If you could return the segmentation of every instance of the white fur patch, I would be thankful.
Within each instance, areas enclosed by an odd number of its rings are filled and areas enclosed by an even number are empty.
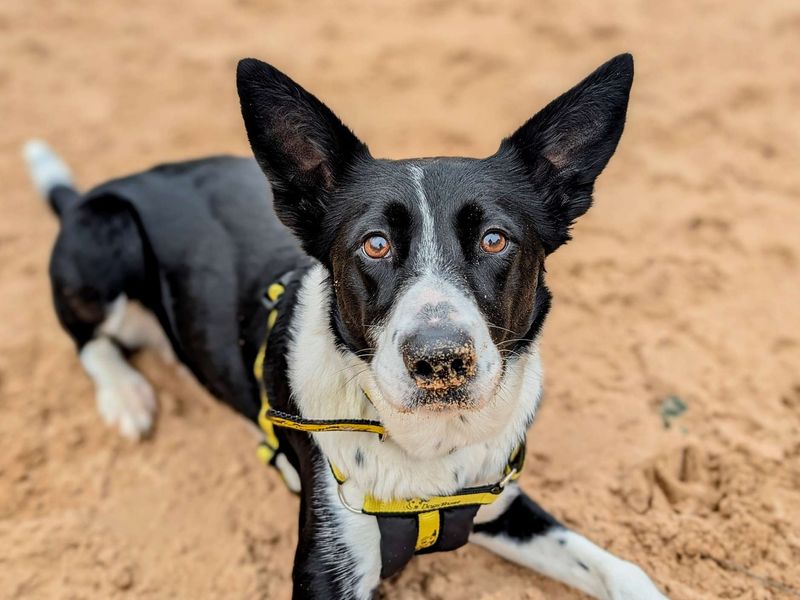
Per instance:
[[[318,419],[379,419],[390,434],[382,443],[376,435],[358,432],[314,433],[313,437],[325,456],[347,475],[346,498],[357,507],[367,491],[380,499],[403,498],[452,493],[465,486],[491,483],[499,479],[510,453],[523,437],[538,404],[541,387],[541,370],[538,349],[535,345],[507,369],[497,393],[479,410],[466,413],[464,422],[452,413],[399,412],[383,398],[369,365],[351,354],[339,351],[330,328],[328,313],[330,288],[324,267],[317,265],[304,277],[295,312],[292,341],[288,353],[289,375],[294,399],[303,417]],[[367,401],[361,390],[369,391],[374,406]]]
[[[423,183],[424,177],[424,170],[422,166],[416,165],[411,165],[409,169],[414,184],[418,205],[422,219],[422,232],[419,247],[418,264],[423,272],[432,272],[441,266],[440,259],[435,239],[434,219],[429,202],[425,194]]]
[[[40,140],[30,140],[23,146],[23,156],[28,167],[31,178],[38,192],[43,198],[47,198],[51,190],[59,185],[71,187],[74,185],[72,175],[68,167],[58,155],[44,142]]]
[[[577,534],[564,528],[554,528],[527,541],[519,541],[503,535],[490,535],[483,533],[472,534],[470,540],[509,560],[527,567],[580,590],[600,600],[668,600],[638,566],[618,558]]]
[[[96,397],[98,410],[106,423],[116,426],[124,436],[133,439],[139,439],[150,430],[153,424],[157,405],[153,389],[141,374],[130,366],[116,345],[107,338],[99,337],[84,345],[80,353],[80,359],[86,371],[92,379],[96,387]]]
[[[106,423],[118,427],[123,435],[132,439],[139,439],[151,430],[154,422],[157,406],[155,393],[145,378],[129,364],[118,347],[109,338],[117,340],[127,348],[135,349],[147,347],[155,350],[167,363],[175,363],[175,355],[167,338],[154,315],[139,303],[130,300],[123,293],[107,306],[107,316],[96,332],[97,337],[82,347],[79,358],[95,385],[98,410]]]
[[[284,454],[278,453],[275,459],[275,465],[281,473],[283,479],[290,491],[296,493],[300,493],[302,484],[300,477],[296,470],[292,465]]]
[[[176,361],[175,355],[169,341],[155,316],[137,301],[128,299],[125,294],[121,294],[112,302],[106,318],[97,331],[101,334],[108,335],[118,340],[129,349],[148,348],[155,350],[169,365]]]
[[[322,547],[329,550],[324,559],[325,565],[332,565],[334,579],[350,592],[346,597],[358,600],[369,600],[380,581],[381,562],[380,543],[380,531],[375,517],[367,515],[354,514],[343,507],[338,497],[336,480],[332,476],[321,478],[323,482],[311,498],[312,510],[330,511],[332,518],[320,519],[319,538]],[[351,556],[349,561],[338,554],[338,548],[341,543],[345,544]],[[326,475],[330,473],[329,466],[322,464],[316,467],[323,470]],[[320,506],[315,509],[314,502],[320,502]]]
[[[505,488],[498,499],[491,504],[481,506],[478,511],[474,520],[475,524],[490,522],[500,517],[508,508],[513,501],[520,493],[519,487],[516,483],[512,483]]]

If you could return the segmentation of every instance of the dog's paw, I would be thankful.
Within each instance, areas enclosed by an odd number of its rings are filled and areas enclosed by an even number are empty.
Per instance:
[[[156,397],[153,389],[143,376],[133,370],[126,370],[115,373],[113,377],[107,378],[97,390],[97,407],[104,421],[109,425],[116,426],[125,437],[135,440],[139,440],[149,432],[153,425],[157,408]]]
[[[625,561],[621,561],[607,573],[604,583],[607,591],[606,600],[669,600],[666,596],[662,594],[644,571],[636,565]]]

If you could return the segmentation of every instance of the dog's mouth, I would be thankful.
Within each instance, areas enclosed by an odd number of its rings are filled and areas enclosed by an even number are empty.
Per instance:
[[[457,448],[487,440],[507,425],[509,409],[505,397],[500,392],[503,369],[499,367],[485,373],[477,366],[474,378],[467,384],[429,388],[419,388],[411,376],[396,377],[379,370],[374,363],[371,369],[369,397],[382,423],[393,440],[409,453],[420,458],[432,458],[453,451]]]
[[[401,413],[419,413],[424,412],[440,414],[465,412],[478,410],[480,403],[465,391],[450,391],[443,393],[420,392],[412,393],[409,397],[396,398],[390,393],[385,393],[382,388],[383,397],[387,399],[393,408]]]

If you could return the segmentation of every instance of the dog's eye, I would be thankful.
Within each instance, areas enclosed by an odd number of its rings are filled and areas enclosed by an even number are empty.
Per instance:
[[[389,241],[384,237],[380,235],[372,235],[365,240],[363,244],[363,251],[369,258],[376,259],[386,258],[389,255],[391,247]]]
[[[488,253],[495,254],[502,252],[506,247],[508,242],[505,234],[499,231],[491,231],[486,233],[483,237],[480,245],[482,250]]]

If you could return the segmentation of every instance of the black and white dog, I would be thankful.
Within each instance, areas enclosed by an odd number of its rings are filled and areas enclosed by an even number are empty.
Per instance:
[[[557,522],[520,490],[507,466],[535,416],[543,382],[537,342],[551,299],[543,277],[546,257],[570,239],[570,225],[590,207],[594,182],[612,155],[622,134],[633,73],[630,54],[612,59],[530,119],[487,158],[376,159],[325,105],[275,68],[253,59],[240,61],[237,78],[244,122],[256,160],[222,157],[165,165],[102,185],[81,196],[75,189],[66,166],[42,142],[29,142],[25,152],[35,183],[62,221],[50,268],[57,315],[77,346],[83,366],[95,384],[101,417],[135,439],[147,433],[153,423],[157,403],[151,386],[126,360],[126,351],[149,346],[186,365],[211,393],[257,424],[263,399],[294,423],[378,422],[385,436],[358,431],[275,427],[272,462],[301,497],[299,542],[293,573],[295,598],[371,598],[381,578],[399,569],[415,551],[447,550],[468,540],[604,600],[665,599],[639,567],[613,556]],[[413,499],[406,504],[425,507],[439,497],[440,509],[402,515],[368,514],[367,504]],[[266,289],[278,280],[284,293],[278,302],[261,303]],[[253,372],[253,364],[263,359],[263,382]]]

